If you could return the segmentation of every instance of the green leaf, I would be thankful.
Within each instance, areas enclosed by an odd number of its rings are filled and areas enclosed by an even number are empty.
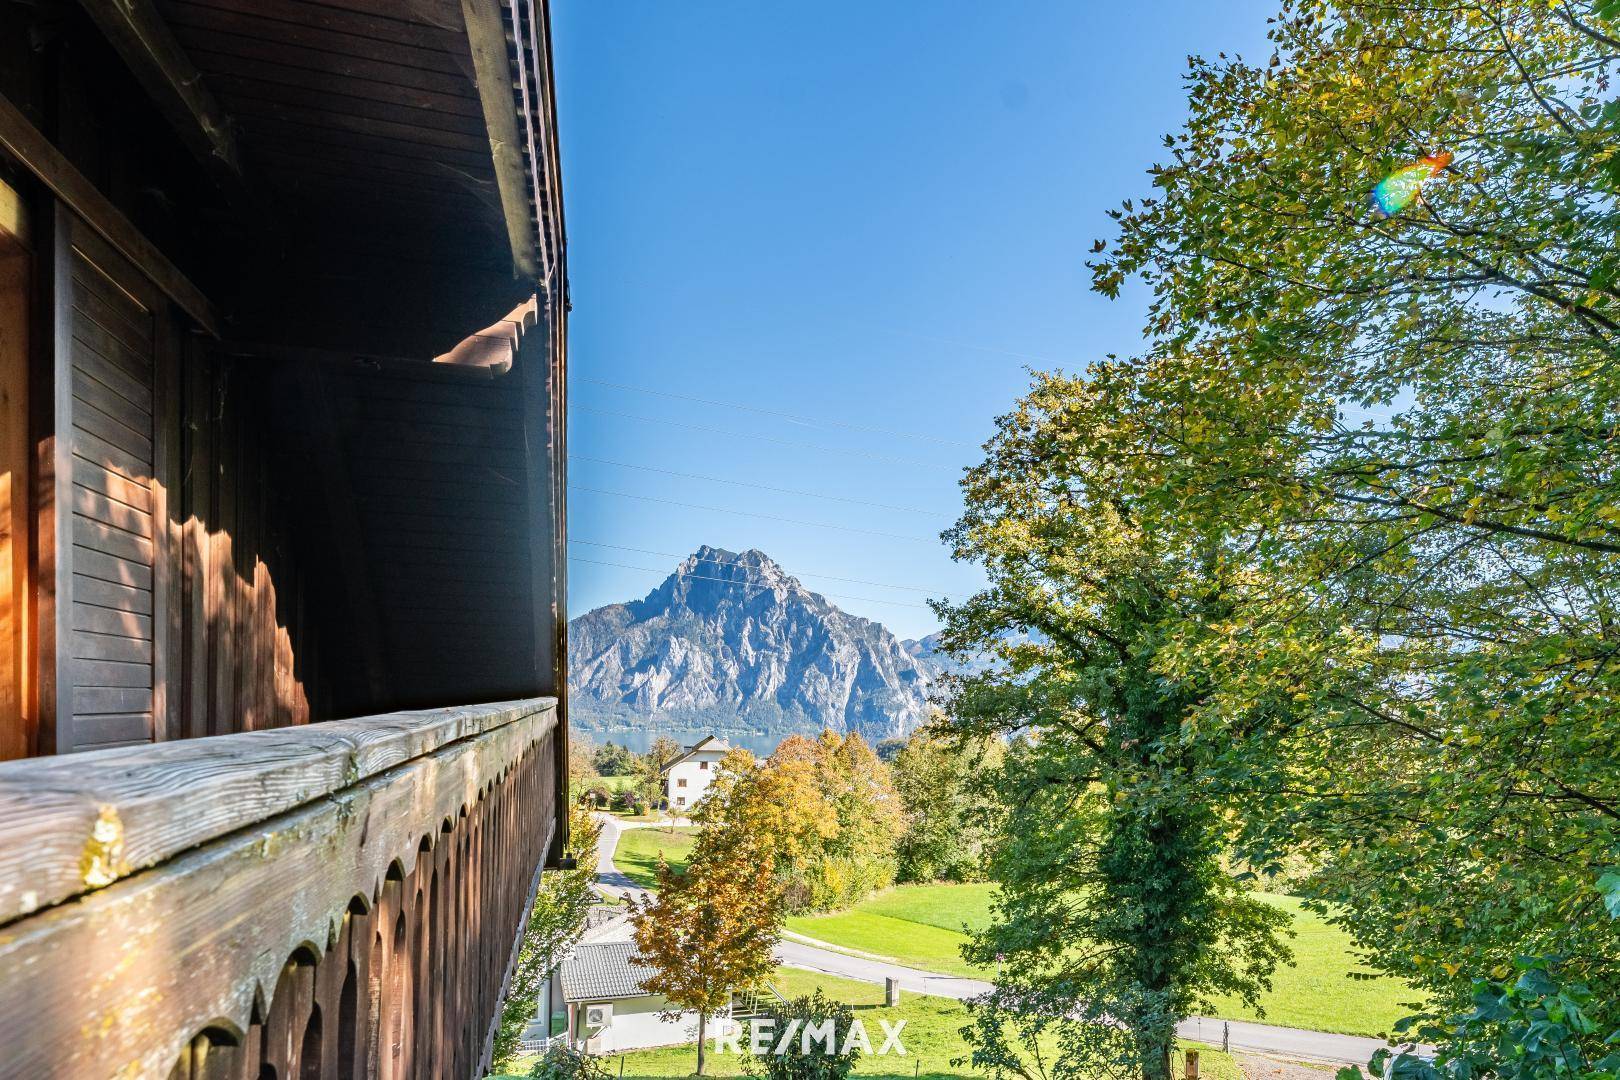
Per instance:
[[[1611,870],[1600,876],[1597,882],[1597,888],[1602,896],[1605,908],[1612,919],[1620,919],[1620,870]]]

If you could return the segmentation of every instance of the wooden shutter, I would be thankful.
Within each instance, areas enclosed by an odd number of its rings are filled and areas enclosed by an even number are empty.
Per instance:
[[[161,523],[167,513],[160,478],[158,363],[167,324],[165,304],[145,280],[71,218],[57,248],[57,355],[58,505],[67,512],[58,515],[59,596],[64,586],[68,602],[58,604],[58,753],[150,741],[163,736],[164,552]]]

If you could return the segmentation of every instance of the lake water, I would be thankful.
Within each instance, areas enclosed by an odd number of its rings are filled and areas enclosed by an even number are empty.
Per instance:
[[[691,746],[707,735],[716,734],[732,746],[746,748],[758,756],[768,756],[787,734],[740,733],[699,729],[673,728],[663,724],[651,723],[643,726],[602,728],[592,727],[575,727],[574,731],[598,744],[614,743],[638,753],[645,753],[654,738],[661,735],[671,738],[683,746]]]

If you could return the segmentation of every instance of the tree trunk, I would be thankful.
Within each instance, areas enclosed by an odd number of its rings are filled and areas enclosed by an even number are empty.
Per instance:
[[[1141,1075],[1141,1080],[1173,1080],[1172,1054],[1174,1045],[1174,1028],[1154,1025],[1146,1030],[1139,1030],[1137,1037]]]
[[[706,1051],[706,1027],[707,1015],[706,1011],[699,1011],[697,1060],[696,1074],[700,1076],[705,1075]]]

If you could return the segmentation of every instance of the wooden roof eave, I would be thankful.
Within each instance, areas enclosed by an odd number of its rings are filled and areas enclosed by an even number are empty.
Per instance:
[[[541,278],[540,255],[529,193],[529,176],[525,159],[530,143],[520,132],[508,46],[507,25],[497,0],[461,0],[475,80],[483,108],[501,204],[511,250],[515,277],[535,282]]]

